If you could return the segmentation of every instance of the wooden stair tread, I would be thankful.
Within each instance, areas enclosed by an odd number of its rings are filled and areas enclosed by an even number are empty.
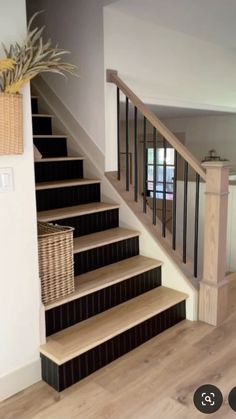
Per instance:
[[[67,156],[65,157],[55,157],[43,158],[33,161],[36,163],[49,162],[53,162],[68,161],[83,160],[86,158],[79,156]]]
[[[161,266],[163,262],[143,256],[138,255],[92,271],[90,271],[75,278],[75,292],[52,303],[50,303],[45,306],[45,310],[49,310],[53,308],[74,300],[84,296],[128,279],[153,269]]]
[[[57,181],[41,182],[36,184],[36,190],[41,190],[58,188],[74,186],[87,185],[92,184],[101,183],[101,180],[97,179],[86,179],[82,178],[80,179],[63,180]]]
[[[32,114],[32,117],[43,117],[54,118],[54,115],[46,114]]]
[[[50,134],[35,134],[34,133],[33,138],[45,139],[50,138],[67,138],[67,135],[63,135],[59,134],[58,135]]]
[[[139,232],[119,227],[103,231],[90,234],[84,236],[78,237],[74,239],[74,253],[78,253],[110,244],[116,242],[139,236],[140,234]]]
[[[83,204],[75,206],[44,211],[42,211],[38,212],[38,220],[44,222],[62,219],[68,218],[76,216],[82,216],[88,214],[96,213],[119,208],[119,204],[113,204],[101,202],[95,202],[93,203]]]
[[[165,287],[158,287],[137,297],[106,311],[68,328],[49,337],[46,344],[42,345],[40,349],[41,353],[59,365],[60,365],[86,352],[91,349],[137,325],[186,299],[188,295]]]

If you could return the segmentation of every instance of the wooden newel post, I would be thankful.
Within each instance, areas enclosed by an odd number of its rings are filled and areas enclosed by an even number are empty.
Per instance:
[[[228,162],[206,162],[202,164],[206,171],[205,214],[204,239],[203,279],[200,284],[199,307],[199,320],[217,326],[227,317],[228,307],[228,282],[225,275],[226,271],[226,248],[227,226],[229,171],[230,166]]]

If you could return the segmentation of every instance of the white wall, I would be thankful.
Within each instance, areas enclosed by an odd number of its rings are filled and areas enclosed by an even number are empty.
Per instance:
[[[66,58],[78,66],[78,72],[80,78],[69,76],[67,80],[55,75],[47,76],[46,79],[55,93],[63,102],[70,112],[94,141],[100,151],[105,154],[105,122],[104,99],[104,56],[103,33],[103,0],[59,0],[55,2],[48,0],[37,0],[33,1],[28,1],[28,16],[37,10],[46,10],[40,17],[39,22],[46,24],[45,36],[51,37],[54,43],[58,43],[60,47],[69,50],[72,54]]]
[[[236,86],[236,74],[234,70],[236,63],[236,56],[233,50],[220,47],[216,45],[182,33],[127,15],[116,10],[111,6],[104,8],[105,66],[118,70],[142,96],[152,98],[159,102],[162,98],[171,100],[195,102],[199,104],[236,107],[236,101],[234,93]]]
[[[207,154],[210,149],[215,149],[223,158],[227,158],[232,164],[236,166],[236,149],[235,145],[236,137],[236,115],[208,115],[204,116],[199,116],[180,118],[172,118],[164,119],[163,122],[174,132],[185,132],[185,144],[190,151],[200,160]]]
[[[38,349],[40,342],[39,320],[40,312],[39,282],[38,275],[37,252],[36,217],[32,144],[32,135],[29,85],[24,90],[24,154],[17,156],[0,156],[0,168],[9,167],[13,168],[14,174],[14,192],[0,193],[0,337],[1,341],[0,348],[0,401],[40,379],[40,366]],[[0,40],[7,44],[14,41],[20,41],[26,34],[26,13],[24,0],[0,0]]]
[[[236,89],[236,57],[235,52],[184,34],[148,22],[116,11],[111,5],[104,9],[104,36],[105,40],[104,49],[105,68],[117,69],[120,75],[139,96],[148,103],[156,103],[177,106],[213,109],[218,108],[227,110],[236,108],[236,98],[234,93]],[[106,142],[107,155],[112,156],[108,165],[108,170],[114,170],[116,166],[115,137],[115,123],[110,123],[112,117],[110,109],[114,109],[114,104],[111,100],[111,96],[115,97],[115,90],[113,86],[107,86],[106,101],[106,117],[107,121]]]

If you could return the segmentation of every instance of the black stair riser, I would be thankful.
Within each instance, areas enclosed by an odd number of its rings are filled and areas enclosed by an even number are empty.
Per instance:
[[[68,161],[60,161],[44,162],[40,163],[40,162],[35,163],[35,179],[36,183],[40,182],[62,180],[67,180],[74,179],[83,178],[83,160],[72,160]]]
[[[113,243],[93,249],[86,251],[74,254],[74,270],[75,276],[82,274],[119,261],[135,256],[139,254],[139,237],[132,238]]]
[[[42,365],[42,379],[59,392],[65,389],[118,358],[144,343],[165,330],[185,319],[185,301],[184,301],[155,316],[132,328],[79,356],[59,366],[55,363],[43,355],[41,355]]]
[[[33,98],[32,96],[31,101],[31,106],[32,114],[37,114],[38,112],[38,100],[37,98]]]
[[[97,232],[104,231],[108,229],[115,228],[119,226],[119,209],[112,209],[114,210],[109,210],[90,214],[58,220],[52,222],[56,224],[70,226],[74,228],[74,237],[78,237],[89,234]]]
[[[64,329],[89,318],[113,307],[129,300],[155,288],[161,286],[161,267],[159,267],[140,274],[121,282],[95,292],[47,311],[45,312],[46,322],[46,337]]]
[[[36,135],[51,135],[52,133],[52,119],[51,117],[37,116],[33,116],[32,118],[33,130],[33,134]]]
[[[66,187],[51,189],[41,190],[37,190],[36,193],[37,210],[41,211],[66,207],[100,201],[100,183],[94,183],[96,184],[81,185],[70,187]]]
[[[34,138],[34,144],[38,149],[44,158],[51,157],[66,157],[67,155],[67,141],[66,137],[64,138],[53,138],[47,137],[49,138]]]

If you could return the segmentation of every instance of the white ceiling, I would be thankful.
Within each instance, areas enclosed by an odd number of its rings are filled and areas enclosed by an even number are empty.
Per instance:
[[[109,6],[120,11],[168,28],[194,36],[203,40],[211,42],[229,48],[236,48],[236,0],[120,0]]]

